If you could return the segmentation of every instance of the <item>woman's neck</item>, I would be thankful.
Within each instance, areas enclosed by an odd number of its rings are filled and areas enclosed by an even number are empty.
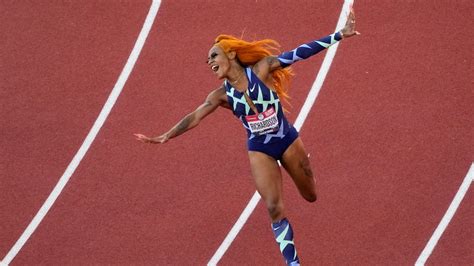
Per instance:
[[[243,67],[239,65],[238,66],[232,67],[227,76],[227,79],[231,85],[235,87],[237,85],[242,84],[242,81],[244,81],[245,71]]]

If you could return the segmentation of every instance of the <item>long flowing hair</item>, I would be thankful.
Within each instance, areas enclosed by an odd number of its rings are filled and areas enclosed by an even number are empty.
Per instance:
[[[215,40],[215,45],[218,45],[226,53],[235,50],[238,61],[244,66],[251,66],[255,64],[265,57],[278,54],[280,53],[280,45],[274,40],[270,39],[266,39],[250,42],[240,39],[230,35],[219,35]],[[273,87],[278,95],[279,98],[289,105],[289,96],[288,92],[290,84],[291,78],[293,75],[292,69],[290,67],[278,69],[272,72],[273,82]]]

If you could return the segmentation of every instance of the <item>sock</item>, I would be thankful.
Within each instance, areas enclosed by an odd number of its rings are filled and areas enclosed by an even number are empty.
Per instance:
[[[299,265],[299,259],[295,247],[293,237],[293,231],[288,219],[285,218],[278,222],[272,223],[273,232],[274,232],[276,240],[280,248],[280,250],[286,261],[287,265]]]

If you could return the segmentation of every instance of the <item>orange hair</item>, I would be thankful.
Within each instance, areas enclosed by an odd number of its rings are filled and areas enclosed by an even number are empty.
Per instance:
[[[242,65],[249,66],[253,65],[265,57],[280,53],[279,49],[280,45],[274,40],[270,39],[266,39],[252,42],[248,42],[230,35],[219,35],[215,40],[215,45],[218,45],[226,53],[235,50],[237,58]],[[293,75],[291,68],[281,68],[272,72],[273,82],[273,87],[278,95],[279,98],[289,104],[289,98],[288,91],[291,79]]]

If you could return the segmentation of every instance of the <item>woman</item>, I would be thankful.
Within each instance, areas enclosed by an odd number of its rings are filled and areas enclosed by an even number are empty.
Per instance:
[[[309,57],[321,51],[340,40],[359,34],[355,29],[355,15],[351,9],[345,28],[340,31],[313,42],[302,45],[291,51],[275,56],[271,53],[277,51],[278,45],[275,41],[269,39],[252,42],[247,42],[231,36],[225,35],[218,36],[208,55],[208,64],[217,77],[224,80],[223,84],[208,95],[204,103],[187,115],[176,125],[167,132],[159,136],[149,137],[136,133],[137,140],[147,143],[165,143],[170,139],[176,137],[198,125],[200,121],[219,107],[223,107],[232,110],[235,116],[240,119],[248,134],[248,154],[253,175],[257,190],[265,203],[272,221],[272,226],[276,240],[288,265],[300,265],[293,239],[293,231],[285,213],[282,197],[282,176],[277,161],[279,161],[292,178],[302,197],[310,202],[316,201],[317,196],[314,178],[310,163],[301,140],[295,128],[286,120],[282,106],[281,100],[287,100],[287,88],[291,74],[289,66],[295,62]]]

